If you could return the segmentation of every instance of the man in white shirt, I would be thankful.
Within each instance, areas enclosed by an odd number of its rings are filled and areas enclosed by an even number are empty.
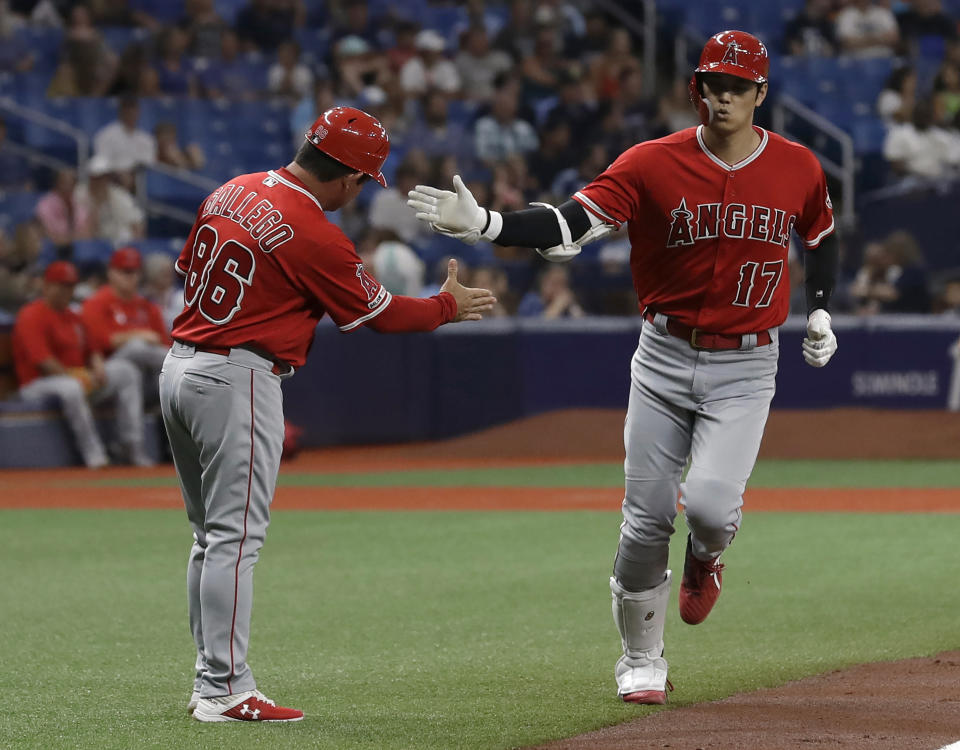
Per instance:
[[[945,178],[955,174],[960,163],[960,137],[945,129],[933,125],[932,106],[927,100],[916,103],[912,121],[893,125],[887,133],[883,147],[883,154],[895,171],[907,177],[915,177],[932,179]]]
[[[103,156],[94,156],[88,164],[89,182],[76,188],[75,199],[78,204],[84,207],[91,217],[93,237],[109,240],[115,246],[132,242],[145,236],[145,215],[129,192],[114,181],[113,176],[114,170]]]
[[[439,33],[431,29],[425,29],[417,34],[415,44],[418,54],[407,61],[400,70],[400,86],[406,94],[420,95],[433,88],[449,93],[459,92],[461,85],[460,76],[453,62],[444,57],[445,41]]]
[[[153,135],[138,127],[140,111],[136,97],[125,97],[120,99],[118,119],[99,130],[94,137],[94,155],[103,157],[113,171],[127,172],[144,165],[150,165],[156,162],[156,141]]]
[[[874,0],[854,0],[838,14],[835,24],[836,35],[843,52],[862,58],[871,57],[892,56],[899,41],[899,28],[894,14],[889,8],[881,5]]]

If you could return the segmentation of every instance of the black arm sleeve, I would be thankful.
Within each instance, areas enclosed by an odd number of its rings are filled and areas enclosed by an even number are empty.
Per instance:
[[[543,207],[531,208],[502,214],[503,224],[500,234],[493,240],[496,244],[504,246],[516,246],[545,249],[562,243],[561,231],[555,214],[551,209]],[[558,207],[568,224],[572,239],[580,238],[590,227],[590,220],[585,209],[577,201],[567,200]]]
[[[816,309],[823,309],[829,311],[829,302],[835,286],[839,259],[839,243],[834,232],[825,238],[817,248],[805,252],[805,280],[808,314]]]

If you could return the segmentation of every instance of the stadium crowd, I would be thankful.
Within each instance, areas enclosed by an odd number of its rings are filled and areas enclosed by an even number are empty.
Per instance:
[[[7,136],[8,123],[0,122],[0,188],[7,196],[21,192],[37,196],[28,216],[9,215],[0,229],[0,309],[10,316],[40,293],[47,262],[72,259],[78,267],[77,304],[105,283],[111,248],[133,245],[148,251],[154,238],[177,233],[148,213],[136,186],[136,174],[157,164],[222,180],[232,176],[217,150],[224,139],[238,138],[249,122],[234,122],[230,131],[207,138],[182,136],[173,120],[143,124],[142,104],[159,100],[273,102],[289,120],[277,134],[287,158],[316,114],[335,104],[354,104],[379,117],[392,137],[390,188],[366,190],[354,207],[335,217],[389,289],[409,294],[427,293],[441,282],[444,255],[458,253],[474,278],[497,288],[502,302],[495,313],[550,317],[636,313],[627,267],[629,249],[624,232],[588,249],[570,269],[546,268],[529,250],[479,245],[470,249],[425,231],[405,203],[407,190],[419,183],[446,185],[459,172],[482,204],[498,210],[520,209],[532,201],[561,202],[633,143],[697,124],[686,94],[686,75],[674,77],[662,63],[656,90],[646,90],[640,38],[616,17],[584,0],[534,0],[400,3],[362,0],[131,0],[0,0],[0,73],[15,80],[47,68],[46,97],[102,98],[117,102],[115,119],[92,133],[93,155],[85,165],[40,163]],[[960,50],[956,23],[936,0],[797,0],[783,3],[782,25],[770,46],[775,59],[838,56],[895,59],[874,113],[888,124],[883,150],[891,179],[948,179],[960,170]],[[865,314],[880,311],[958,311],[952,278],[930,279],[917,243],[898,234],[865,248],[862,268],[849,268],[840,307]],[[49,60],[30,46],[30,32],[50,27],[62,30],[59,45]],[[167,276],[175,244],[145,262],[155,276]],[[92,257],[75,249],[88,240],[104,241],[107,249]],[[802,262],[794,253],[793,279],[802,279]],[[259,170],[280,164],[260,155]]]

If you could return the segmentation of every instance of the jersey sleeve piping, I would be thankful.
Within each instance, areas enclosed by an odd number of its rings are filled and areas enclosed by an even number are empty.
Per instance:
[[[175,263],[174,268],[177,274],[185,278],[187,275],[187,270],[182,270],[179,264],[180,263]]]
[[[835,224],[834,220],[831,217],[831,222],[829,226],[813,239],[804,239],[804,244],[808,247],[812,248],[818,246],[822,240],[834,230]]]
[[[388,291],[383,303],[374,310],[367,314],[358,318],[347,324],[338,327],[341,332],[346,332],[354,329],[360,326],[366,322],[374,318],[384,311],[389,305],[394,297]]]
[[[598,217],[605,223],[614,225],[618,229],[622,226],[623,222],[616,219],[600,208],[596,203],[579,191],[578,191],[571,197],[578,202],[587,210]]]

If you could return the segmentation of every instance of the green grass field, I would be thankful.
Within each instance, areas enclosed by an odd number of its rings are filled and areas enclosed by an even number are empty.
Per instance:
[[[304,709],[307,718],[296,725],[200,725],[183,711],[191,688],[193,652],[186,621],[184,567],[191,536],[182,513],[171,511],[4,511],[0,513],[0,614],[3,711],[0,715],[0,748],[334,748],[510,748],[578,733],[656,711],[618,703],[611,671],[620,647],[610,614],[607,581],[617,540],[619,516],[611,513],[364,513],[276,512],[258,567],[250,661],[262,690],[282,703]],[[960,515],[746,514],[743,530],[727,554],[724,593],[711,618],[697,628],[683,625],[676,611],[676,582],[666,636],[675,706],[728,695],[859,662],[923,655],[960,647],[955,616],[960,607],[955,561]],[[685,537],[681,527],[674,538],[671,565],[679,576]]]

